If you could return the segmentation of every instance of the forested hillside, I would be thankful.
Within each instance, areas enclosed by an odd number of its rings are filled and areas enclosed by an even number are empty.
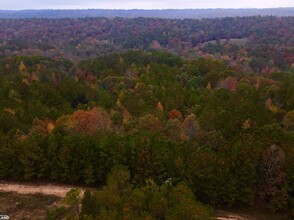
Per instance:
[[[212,207],[255,209],[276,212],[294,210],[294,116],[293,27],[294,18],[256,17],[242,18],[209,19],[197,20],[123,19],[64,19],[0,20],[1,59],[0,64],[0,180],[45,181],[88,185],[101,188],[96,192],[87,191],[82,200],[81,219],[209,219],[212,213]]]
[[[190,19],[180,20],[145,18],[128,19],[120,18],[109,19],[101,18],[69,19],[20,19],[12,20],[0,19],[0,56],[23,55],[42,55],[52,57],[58,56],[73,60],[78,60],[118,52],[123,52],[129,49],[152,50],[165,50],[192,59],[205,56],[223,60],[228,63],[237,71],[248,72],[272,72],[279,69],[288,70],[294,62],[293,52],[294,48],[294,17],[286,17],[280,18],[272,17],[250,17],[194,20]]]

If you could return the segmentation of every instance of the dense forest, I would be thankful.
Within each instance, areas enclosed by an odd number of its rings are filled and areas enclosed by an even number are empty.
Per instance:
[[[294,18],[258,17],[186,20],[102,18],[72,19],[36,19],[0,20],[0,179],[20,181],[47,181],[86,185],[97,187],[98,191],[86,191],[82,199],[80,219],[210,219],[213,207],[267,210],[274,212],[293,211],[294,207],[294,44]],[[62,212],[57,210],[51,217],[55,220]]]
[[[126,19],[122,18],[107,19],[103,18],[68,19],[18,19],[14,20],[0,19],[0,56],[25,55],[41,55],[52,58],[58,56],[73,60],[79,60],[119,52],[124,52],[130,49],[167,51],[191,59],[207,56],[227,62],[237,71],[248,72],[272,72],[278,69],[285,70],[289,69],[294,62],[294,28],[294,17],[286,17],[280,18],[272,17],[250,17],[194,20],[190,19],[180,20],[145,18]]]

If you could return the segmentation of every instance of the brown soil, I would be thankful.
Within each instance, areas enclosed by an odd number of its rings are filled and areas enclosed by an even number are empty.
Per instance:
[[[253,216],[251,216],[240,214],[218,210],[215,215],[218,216],[214,218],[217,220],[257,220],[259,219]]]
[[[66,193],[71,189],[74,187],[72,186],[65,186],[49,184],[40,185],[38,184],[30,184],[14,183],[0,182],[0,191],[5,192],[14,192],[20,194],[35,194],[37,193],[47,195],[54,195],[60,197],[65,197]]]
[[[218,210],[215,212],[215,216],[217,216],[213,219],[220,220],[291,220],[294,218],[291,218],[290,213],[275,213],[255,211],[249,212],[248,210],[246,213],[230,211]]]
[[[0,215],[8,215],[10,219],[17,220],[29,220],[33,219],[35,220],[42,219],[46,219],[47,210],[51,209],[57,205],[62,201],[60,197],[50,195],[32,194],[25,195],[12,192],[0,192]]]

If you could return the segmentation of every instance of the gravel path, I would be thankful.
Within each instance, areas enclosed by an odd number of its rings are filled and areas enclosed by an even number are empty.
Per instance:
[[[217,220],[256,220],[258,219],[252,216],[249,216],[235,213],[219,210],[217,210],[215,214],[217,217],[214,218]]]
[[[7,192],[14,192],[20,194],[34,194],[39,193],[47,195],[54,195],[60,197],[65,197],[66,193],[71,189],[74,187],[72,186],[66,186],[50,184],[32,184],[20,183],[0,182],[0,191]]]

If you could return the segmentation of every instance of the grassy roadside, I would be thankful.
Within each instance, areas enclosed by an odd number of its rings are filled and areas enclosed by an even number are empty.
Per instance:
[[[12,192],[0,192],[0,214],[8,215],[12,219],[45,219],[47,210],[48,210],[58,205],[62,201],[60,197],[50,195],[34,194],[23,195]]]

